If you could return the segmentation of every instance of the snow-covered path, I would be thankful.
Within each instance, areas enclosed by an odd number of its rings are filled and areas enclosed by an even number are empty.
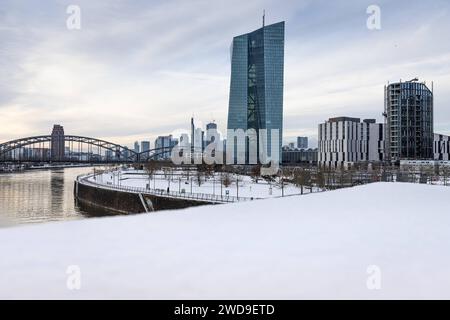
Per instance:
[[[116,217],[15,227],[0,230],[0,298],[54,298],[73,299],[90,298],[211,299],[220,298],[231,299],[250,298],[255,299],[344,298],[450,298],[450,214],[448,210],[449,187],[393,183],[378,183],[369,185],[329,192],[235,204],[197,207],[184,210],[123,217]],[[81,273],[81,289],[72,291],[67,288],[67,268],[72,265],[78,266]],[[374,276],[382,288],[370,290],[367,286],[367,281],[373,284]]]

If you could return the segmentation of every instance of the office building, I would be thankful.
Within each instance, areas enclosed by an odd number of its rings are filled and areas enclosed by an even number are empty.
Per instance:
[[[150,141],[141,141],[141,147],[140,151],[143,152],[149,151],[150,149]]]
[[[54,161],[63,161],[65,158],[65,137],[64,130],[63,126],[59,125],[54,125],[51,136],[51,160]]]
[[[158,136],[156,140],[155,141],[155,159],[158,160],[165,160],[170,159],[171,155],[171,148],[175,146],[177,142],[177,140],[172,138],[172,134],[167,136]]]
[[[214,142],[214,138],[218,135],[217,126],[217,124],[213,122],[206,124],[206,134],[205,143],[205,147],[211,143],[212,142]]]
[[[271,157],[271,129],[278,130],[279,138],[278,149],[279,153],[278,158],[281,162],[281,155],[283,120],[283,89],[284,67],[284,42],[285,22],[280,22],[271,25],[265,26],[253,32],[234,37],[231,49],[231,74],[227,130],[242,129],[246,131],[254,128],[258,134],[260,129],[267,129],[267,134],[265,138],[268,143],[268,152]],[[227,143],[234,146],[234,153],[236,158],[237,144],[246,149],[246,161],[248,161],[249,139]]]
[[[384,160],[384,125],[379,123],[372,119],[366,119],[361,122],[359,118],[341,117],[331,118],[323,124],[319,124],[318,140],[318,161],[319,165],[327,167],[347,167],[350,165],[361,162],[380,162]]]
[[[385,112],[384,112],[386,127],[386,160],[394,162],[401,160],[426,160],[433,159],[433,143],[434,139],[433,128],[433,92],[428,88],[424,82],[419,82],[416,78],[410,81],[394,83],[388,85],[385,89]]]
[[[434,156],[434,160],[449,161],[450,159],[450,137],[445,135],[438,134],[434,134],[434,141],[433,146]]]
[[[287,148],[283,148],[282,155],[282,162],[284,165],[307,164],[312,164],[316,165],[318,160],[318,149],[303,149],[305,148],[299,149],[297,148],[293,149]]]
[[[308,137],[297,137],[297,148],[300,149],[308,149]]]
[[[140,153],[140,146],[138,141],[135,141],[134,144],[134,152],[139,153]]]

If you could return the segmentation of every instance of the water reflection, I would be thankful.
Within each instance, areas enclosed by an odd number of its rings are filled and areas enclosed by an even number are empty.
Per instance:
[[[18,173],[0,174],[0,225],[4,225],[6,220],[16,224],[79,219],[92,216],[109,215],[109,212],[102,212],[85,207],[81,207],[75,203],[73,192],[74,181],[77,175],[92,172],[92,168],[68,168],[64,169],[60,169],[36,171],[29,171],[22,173]]]

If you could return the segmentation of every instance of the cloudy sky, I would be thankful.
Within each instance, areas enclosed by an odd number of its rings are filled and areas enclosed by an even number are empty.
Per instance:
[[[317,124],[332,116],[344,115],[382,120],[384,85],[389,81],[407,80],[417,77],[429,84],[434,80],[435,100],[435,132],[450,134],[450,2],[446,0],[421,1],[413,0],[380,1],[350,0],[331,1],[187,0],[123,0],[95,1],[90,0],[44,1],[0,0],[0,142],[22,137],[49,133],[54,122],[64,125],[66,133],[103,138],[130,146],[136,140],[152,140],[158,135],[170,133],[176,129],[188,128],[191,115],[203,123],[215,120],[223,130],[226,126],[230,69],[230,44],[233,36],[249,32],[262,25],[262,10],[266,9],[266,24],[286,20],[284,127],[286,143],[298,135],[316,136]],[[368,30],[366,8],[373,3],[381,7],[381,30]],[[78,5],[81,10],[81,30],[69,30],[66,25],[68,5]]]

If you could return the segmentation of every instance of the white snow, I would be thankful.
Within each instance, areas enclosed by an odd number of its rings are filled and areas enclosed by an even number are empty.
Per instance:
[[[120,217],[92,219],[0,229],[0,298],[52,298],[71,299],[94,298],[205,299],[268,299],[335,298],[342,299],[441,298],[450,299],[450,214],[448,206],[450,191],[447,187],[413,184],[377,183],[369,185],[329,192],[225,205],[196,207],[184,210]],[[78,265],[81,271],[81,290],[68,290],[66,270],[71,265]],[[369,277],[367,267],[377,265],[381,271],[381,289],[369,290],[366,284]]]
[[[216,173],[215,177],[203,178],[199,187],[195,173],[188,178],[179,171],[175,171],[173,176],[164,177],[162,171],[155,174],[154,178],[150,178],[144,171],[127,169],[129,170],[121,170],[119,175],[118,171],[100,174],[91,177],[87,180],[100,184],[105,184],[115,186],[128,187],[147,188],[147,186],[151,189],[168,190],[178,192],[183,192],[188,193],[201,194],[220,195],[225,196],[228,190],[229,196],[251,198],[251,197],[260,199],[285,196],[290,195],[297,195],[301,194],[301,189],[290,183],[285,182],[282,188],[280,183],[268,182],[261,178],[256,182],[249,176],[229,174],[231,184],[227,187],[222,185],[220,175]],[[310,187],[303,187],[303,193],[310,193]],[[312,191],[319,192],[318,188],[314,187]],[[236,181],[239,181],[239,189],[236,185]]]

